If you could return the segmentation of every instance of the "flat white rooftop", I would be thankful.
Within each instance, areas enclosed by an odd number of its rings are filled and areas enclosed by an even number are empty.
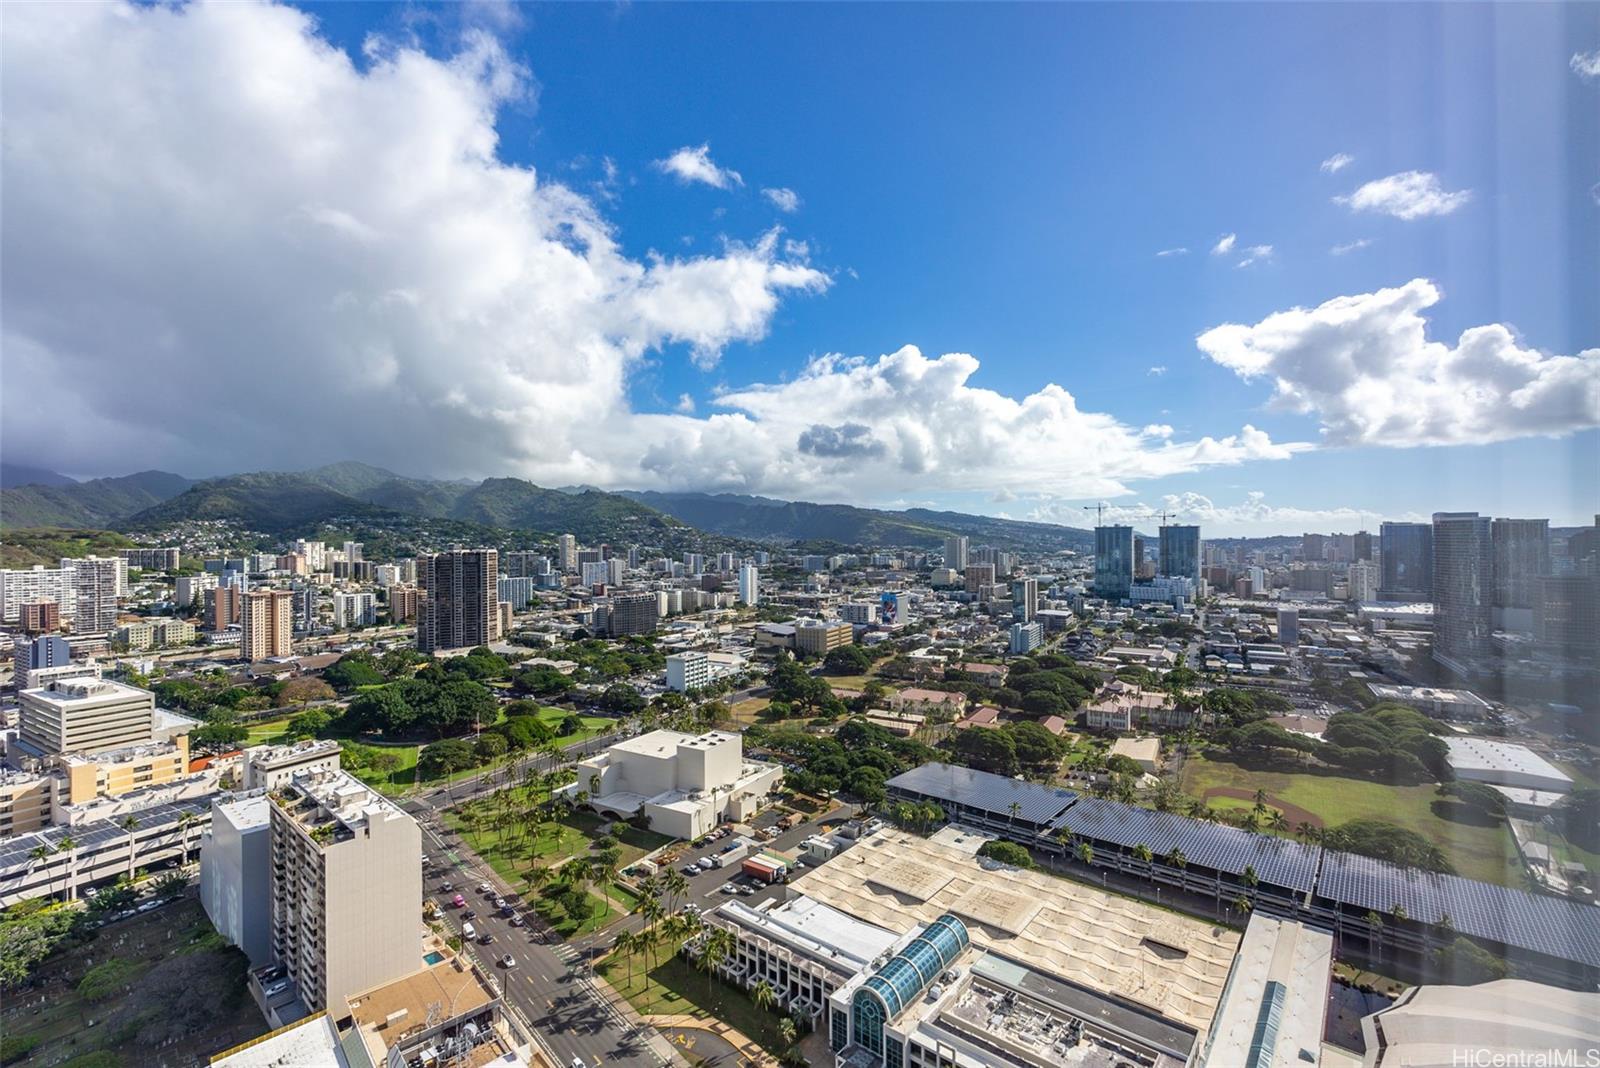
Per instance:
[[[1332,934],[1294,922],[1255,914],[1250,918],[1222,1003],[1207,1039],[1204,1066],[1217,1068],[1245,1064],[1263,1020],[1276,1016],[1277,1024],[1271,1031],[1274,1054],[1262,1062],[1269,1065],[1314,1064],[1320,1048],[1332,965]]]
[[[761,933],[774,941],[819,958],[836,961],[840,969],[853,974],[862,970],[892,947],[900,936],[894,932],[856,918],[808,897],[800,896],[769,909],[756,909],[739,902],[729,902],[719,907],[714,914],[748,930]]]
[[[1572,783],[1570,777],[1526,746],[1492,739],[1473,737],[1454,737],[1445,739],[1448,750],[1448,762],[1456,771],[1507,772]]]

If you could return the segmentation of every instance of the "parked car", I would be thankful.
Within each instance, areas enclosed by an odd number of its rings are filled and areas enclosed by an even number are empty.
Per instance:
[[[525,925],[525,921],[522,916],[513,914],[510,918],[510,925],[514,928],[520,928]]]
[[[491,893],[493,889],[492,885],[489,882],[485,881],[479,884],[478,889],[480,893],[485,894]]]
[[[451,900],[452,906],[458,908],[464,908],[466,904],[466,899],[459,893],[453,896]]]
[[[501,896],[496,896],[494,899],[494,904],[496,908],[503,908],[506,906],[507,902],[505,898]]]

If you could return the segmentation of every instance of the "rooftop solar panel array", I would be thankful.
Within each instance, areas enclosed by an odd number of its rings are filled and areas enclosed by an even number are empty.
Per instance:
[[[1003,820],[1012,819],[1011,804],[1020,806],[1014,818],[1033,824],[1049,824],[1079,796],[1074,791],[1015,780],[1007,777],[960,766],[938,763],[928,763],[889,779],[888,787],[986,811]]]
[[[1130,848],[1143,843],[1158,859],[1179,848],[1190,863],[1239,876],[1248,865],[1263,882],[1304,892],[1315,883],[1318,850],[1283,839],[1101,799],[1081,798],[1056,820],[1051,830],[1067,829],[1077,835]]]
[[[42,844],[54,850],[69,835],[78,851],[91,850],[111,842],[126,844],[129,832],[110,820],[98,820],[72,827],[55,826],[9,838],[0,843],[0,874],[29,864],[34,849]],[[170,824],[175,825],[184,813],[202,816],[210,814],[211,798],[205,797],[176,802],[163,803],[134,813],[138,821],[135,833],[144,832]]]
[[[1013,801],[1021,806],[1016,819],[1127,848],[1143,844],[1159,859],[1177,847],[1193,865],[1239,876],[1250,865],[1264,884],[1305,892],[1315,886],[1318,899],[1387,916],[1398,903],[1411,921],[1438,923],[1445,914],[1459,933],[1600,969],[1600,911],[1595,906],[1458,877],[1401,868],[1375,859],[1300,845],[1289,840],[1100,799],[1079,797],[1071,791],[1020,782],[994,774],[932,762],[890,779],[889,787],[980,810],[1009,823]]]
[[[1369,857],[1326,851],[1316,896],[1358,909],[1372,910],[1388,918],[1396,904],[1402,907],[1410,920],[1436,924],[1447,914],[1454,929],[1460,933],[1600,968],[1600,911],[1597,907],[1454,876],[1401,868]]]

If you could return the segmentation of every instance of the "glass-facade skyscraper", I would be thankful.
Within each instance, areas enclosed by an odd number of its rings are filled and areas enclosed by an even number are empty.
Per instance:
[[[1380,550],[1381,572],[1379,595],[1381,600],[1394,602],[1431,600],[1433,595],[1432,567],[1433,547],[1433,527],[1425,523],[1385,522],[1380,526]]]
[[[1200,529],[1198,525],[1167,525],[1160,528],[1158,573],[1164,576],[1190,578],[1198,584],[1201,578],[1202,555]]]
[[[1101,597],[1121,600],[1129,597],[1132,583],[1134,566],[1132,526],[1113,526],[1095,527],[1095,554],[1094,593]]]
[[[1492,626],[1494,563],[1490,519],[1474,513],[1434,513],[1432,533],[1433,558],[1432,573],[1434,596],[1434,659],[1459,676],[1470,676],[1487,670]]]

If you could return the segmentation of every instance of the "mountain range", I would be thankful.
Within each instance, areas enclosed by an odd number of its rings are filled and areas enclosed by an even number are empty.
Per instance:
[[[110,528],[127,531],[154,530],[188,520],[226,520],[253,530],[276,534],[309,533],[311,528],[332,521],[382,521],[414,517],[454,520],[505,529],[572,533],[585,541],[644,539],[652,528],[689,527],[716,534],[763,542],[936,546],[949,534],[966,534],[976,542],[1030,550],[1083,549],[1092,545],[1091,532],[1061,526],[922,509],[895,511],[790,501],[734,494],[607,492],[589,486],[548,489],[514,477],[489,478],[480,482],[419,479],[349,460],[301,472],[253,472],[197,481],[158,471],[79,482],[46,471],[32,472],[33,481],[19,486],[9,476],[0,495],[0,523],[9,528]]]

